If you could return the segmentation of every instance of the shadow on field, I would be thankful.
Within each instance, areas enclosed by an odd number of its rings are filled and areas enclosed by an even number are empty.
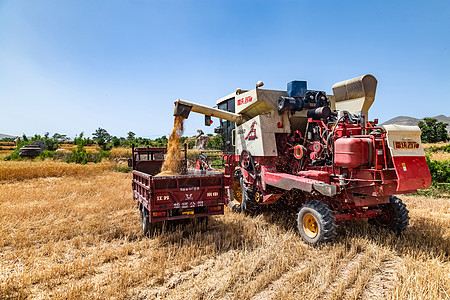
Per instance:
[[[338,232],[335,243],[342,244],[348,244],[354,238],[359,238],[391,249],[399,255],[413,253],[418,256],[433,257],[448,261],[450,253],[450,239],[443,224],[438,221],[419,217],[415,217],[410,221],[410,225],[403,234],[398,235],[388,230],[371,225],[365,220],[346,221],[338,223]],[[162,233],[151,236],[161,244],[175,244],[183,246],[193,246],[211,248],[218,254],[232,250],[251,250],[262,243],[258,227],[252,222],[246,222],[240,217],[229,219],[222,216],[210,219],[208,230],[202,232],[201,227],[191,223],[182,225],[175,228],[170,228]],[[267,209],[258,214],[265,222],[278,226],[281,230],[297,232],[297,217],[294,211],[272,211]]]
[[[161,245],[170,245],[185,246],[189,247],[194,246],[200,248],[209,249],[218,254],[234,250],[250,250],[261,244],[261,238],[257,233],[257,226],[248,222],[238,222],[234,220],[226,222],[223,216],[215,217],[209,219],[208,229],[205,231],[201,224],[196,224],[192,222],[176,224],[169,226],[161,231],[153,233],[149,238],[154,239]]]
[[[403,253],[413,253],[418,256],[442,258],[445,262],[449,260],[450,250],[450,240],[446,233],[445,226],[436,221],[418,217],[410,221],[410,225],[405,232],[399,235],[385,229],[376,227],[371,225],[365,220],[350,221],[339,224],[338,235],[337,242],[343,237],[358,237],[371,240],[381,245],[386,246],[394,250],[400,255]]]
[[[368,224],[367,220],[362,220],[346,221],[338,223],[338,234],[336,238],[336,243],[344,243],[348,242],[348,238],[362,238],[392,249],[399,254],[406,253],[415,253],[429,257],[440,257],[445,261],[449,261],[450,251],[450,238],[446,232],[447,230],[444,224],[438,221],[420,217],[415,217],[410,220],[410,225],[404,233],[398,235],[384,228],[378,228],[372,225]],[[274,224],[285,230],[295,230],[297,233],[297,216],[295,212],[283,212],[285,211],[275,212],[265,211],[261,213],[265,221],[269,223]]]

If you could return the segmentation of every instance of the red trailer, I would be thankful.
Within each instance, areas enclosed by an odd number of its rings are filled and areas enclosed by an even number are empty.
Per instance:
[[[223,215],[225,202],[224,191],[224,178],[223,173],[214,171],[186,169],[186,175],[166,176],[153,176],[160,172],[164,159],[166,148],[132,148],[132,157],[129,161],[129,165],[133,168],[132,174],[133,174],[132,186],[133,190],[133,199],[137,202],[140,213],[144,234],[149,234],[155,228],[161,228],[164,224],[175,220],[190,219],[195,219],[206,228],[208,217],[212,215]]]

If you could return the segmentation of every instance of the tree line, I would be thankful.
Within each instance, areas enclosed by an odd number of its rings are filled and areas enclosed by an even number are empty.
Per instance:
[[[167,147],[168,139],[166,135],[153,139],[140,137],[136,137],[135,133],[131,131],[128,132],[126,137],[111,136],[106,129],[100,127],[92,134],[92,138],[87,136],[86,137],[83,131],[72,140],[67,135],[56,133],[51,137],[48,131],[43,135],[36,134],[31,137],[27,137],[24,133],[17,142],[15,137],[9,138],[4,138],[0,140],[4,142],[12,142],[16,141],[18,149],[36,140],[41,140],[46,144],[47,150],[52,151],[56,150],[61,143],[71,143],[74,145],[85,144],[83,145],[96,144],[104,151],[108,151],[114,148],[123,147],[121,148],[142,147]],[[216,135],[208,134],[209,138],[208,149],[218,150],[222,150],[222,139],[220,135]],[[181,137],[182,144],[187,143],[190,150],[195,144],[195,137]]]

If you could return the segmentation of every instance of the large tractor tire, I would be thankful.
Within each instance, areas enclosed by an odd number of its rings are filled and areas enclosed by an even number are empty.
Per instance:
[[[232,211],[246,214],[250,215],[254,215],[258,213],[260,207],[255,198],[255,192],[251,189],[245,186],[243,177],[241,176],[239,181],[239,185],[235,184],[234,189],[234,193],[235,197],[234,201],[230,204],[232,209]]]
[[[298,228],[300,235],[305,242],[311,245],[315,245],[326,242],[333,241],[336,235],[336,228],[335,219],[332,212],[325,203],[316,200],[312,200],[305,203],[300,209],[298,213],[297,222]]]
[[[398,234],[405,230],[409,224],[409,212],[406,207],[402,200],[395,196],[389,196],[390,202],[386,204],[380,205],[381,210],[382,208],[382,213],[376,217],[368,220],[370,224],[381,227],[390,229]]]

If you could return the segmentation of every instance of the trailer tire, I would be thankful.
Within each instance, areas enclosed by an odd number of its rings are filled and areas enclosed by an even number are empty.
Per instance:
[[[142,227],[144,236],[148,236],[151,234],[152,230],[152,225],[149,220],[149,214],[148,210],[144,207],[142,207],[141,211],[140,209],[141,223]]]
[[[303,241],[311,245],[315,245],[326,242],[333,241],[336,235],[336,226],[335,219],[331,210],[325,203],[317,200],[312,200],[305,203],[300,209],[298,213],[297,222],[298,230]]]
[[[206,216],[204,217],[199,217],[195,219],[194,220],[194,224],[199,227],[199,228],[201,232],[205,232],[207,231],[208,223],[208,217]]]
[[[368,220],[369,223],[373,225],[389,229],[399,234],[407,228],[409,224],[409,212],[404,204],[401,199],[395,196],[389,196],[390,202],[379,206],[383,209],[383,213],[374,218]]]

